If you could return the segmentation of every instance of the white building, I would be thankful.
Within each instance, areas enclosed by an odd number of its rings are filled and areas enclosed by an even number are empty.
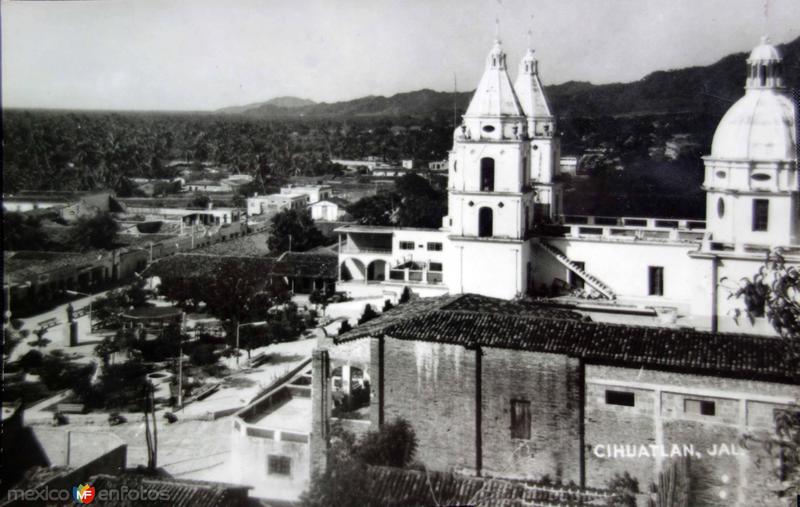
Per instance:
[[[311,214],[311,218],[316,221],[337,221],[343,219],[347,213],[346,209],[347,201],[336,197],[331,197],[309,204],[308,207]]]
[[[280,188],[280,193],[286,195],[291,194],[308,196],[308,202],[312,204],[322,200],[330,198],[333,194],[332,187],[329,185],[290,185]]]
[[[252,197],[247,198],[247,215],[250,216],[265,214],[270,214],[289,209],[302,210],[308,205],[309,197],[305,194],[296,194],[283,193],[279,194],[270,194],[262,196],[256,194]]]
[[[525,294],[556,296],[559,303],[591,312],[598,319],[679,325],[715,331],[773,332],[764,318],[734,319],[745,303],[731,296],[738,280],[755,275],[769,252],[779,251],[789,263],[800,263],[800,200],[798,196],[796,107],[784,93],[782,59],[776,48],[763,41],[749,56],[745,96],[733,105],[717,127],[710,156],[705,157],[706,221],[629,217],[564,216],[558,175],[560,168],[560,146],[551,109],[538,76],[538,66],[530,49],[522,60],[515,86],[508,75],[505,55],[498,40],[488,55],[486,68],[460,127],[456,129],[449,159],[448,214],[439,230],[357,226],[340,227],[340,290],[392,294],[405,284],[420,294],[473,293],[509,299]]]

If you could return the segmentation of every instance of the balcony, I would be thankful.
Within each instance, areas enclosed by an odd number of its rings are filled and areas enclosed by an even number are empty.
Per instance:
[[[365,254],[367,253],[372,254],[391,255],[392,249],[390,248],[374,246],[357,246],[349,243],[342,246],[340,252],[346,254]]]
[[[561,224],[547,224],[539,227],[539,234],[546,236],[594,239],[612,241],[642,241],[692,243],[697,243],[703,240],[705,233],[705,221],[682,219],[667,219],[623,217],[581,216],[563,216]]]

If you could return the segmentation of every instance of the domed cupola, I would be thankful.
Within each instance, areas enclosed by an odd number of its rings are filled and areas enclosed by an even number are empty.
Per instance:
[[[794,245],[800,241],[800,229],[797,158],[797,113],[795,103],[784,93],[782,54],[764,38],[747,59],[746,93],[724,115],[715,132],[710,156],[704,157],[705,167],[704,187],[707,197],[706,221],[713,245],[734,245],[735,252],[745,252],[747,245],[777,246]]]
[[[745,95],[730,108],[724,116],[715,133],[712,144],[711,157],[717,159],[740,160],[796,160],[796,135],[795,108],[790,98],[784,94],[783,69],[782,56],[777,48],[767,42],[767,38],[762,38],[761,44],[753,49],[747,61],[748,69]]]
[[[780,89],[784,87],[783,79],[782,56],[777,48],[770,44],[767,37],[762,37],[760,45],[753,49],[747,61],[748,67],[748,74],[746,86],[747,89],[763,89],[778,88]]]

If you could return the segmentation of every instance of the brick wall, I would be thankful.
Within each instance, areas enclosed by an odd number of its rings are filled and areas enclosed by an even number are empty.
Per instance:
[[[648,488],[669,458],[661,456],[662,448],[668,454],[690,455],[691,479],[690,501],[692,505],[783,505],[770,489],[776,484],[770,459],[761,445],[754,443],[743,448],[741,437],[745,434],[763,435],[770,431],[773,410],[797,394],[797,386],[638,369],[588,365],[586,371],[586,402],[585,413],[587,486],[602,488],[613,475],[627,471],[639,480],[640,489]],[[605,389],[634,392],[635,408],[606,404]],[[691,412],[686,406],[686,399],[714,402],[714,415],[706,415]],[[614,445],[629,446],[615,456]],[[657,445],[642,456],[641,446]]]
[[[580,366],[578,360],[563,355],[525,352],[504,349],[484,348],[482,386],[483,424],[483,462],[485,474],[537,479],[546,474],[555,479],[580,483],[580,407],[581,403],[580,382]],[[511,400],[523,400],[531,402],[531,440],[511,439]]]
[[[414,429],[419,443],[417,459],[433,470],[475,469],[475,352],[459,346],[424,342],[401,341],[387,336],[384,340],[384,421],[388,422],[399,416],[409,421]]]

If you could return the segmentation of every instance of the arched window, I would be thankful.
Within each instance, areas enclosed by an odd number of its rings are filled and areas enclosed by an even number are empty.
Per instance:
[[[479,209],[478,226],[478,237],[491,237],[493,234],[493,212],[491,208],[487,207],[482,207]]]
[[[495,163],[493,158],[482,158],[480,164],[480,191],[494,191],[494,175]]]

